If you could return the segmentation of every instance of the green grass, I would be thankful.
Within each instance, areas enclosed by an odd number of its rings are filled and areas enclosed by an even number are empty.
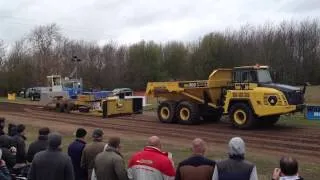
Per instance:
[[[306,119],[305,114],[303,113],[297,113],[293,115],[285,115],[281,116],[281,117],[278,123],[282,125],[287,125],[302,126],[319,127],[320,129],[320,120],[310,120]]]
[[[269,180],[274,168],[278,166],[278,161],[279,157],[275,157],[267,154],[260,154],[257,152],[253,152],[247,149],[247,160],[248,160],[256,164],[259,178],[261,180]],[[127,162],[131,155],[135,152],[140,150],[144,147],[145,143],[145,139],[131,139],[130,137],[122,138],[122,152],[126,161]],[[320,165],[303,159],[299,159],[300,167],[300,172],[306,179],[311,180],[317,180],[320,176]],[[171,144],[163,144],[163,149],[167,151],[172,152],[175,164],[177,166],[179,162],[191,155],[190,147],[187,145],[182,146]],[[214,147],[208,150],[206,156],[211,159],[218,160],[222,159],[227,158],[226,153],[227,145],[220,147]],[[37,138],[38,127],[30,125],[26,125],[27,129],[26,134],[27,138],[27,145],[29,144]],[[67,148],[69,144],[73,141],[73,132],[63,132],[63,143],[62,147],[64,152],[67,152]],[[91,141],[89,137],[86,141]],[[113,134],[107,134],[110,136]]]

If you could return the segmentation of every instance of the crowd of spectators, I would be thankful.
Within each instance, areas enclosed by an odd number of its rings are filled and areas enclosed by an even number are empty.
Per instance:
[[[234,137],[229,141],[228,158],[223,160],[212,160],[205,156],[207,149],[206,142],[200,138],[196,138],[192,141],[191,146],[192,153],[189,157],[177,164],[176,169],[174,163],[172,154],[163,150],[160,138],[156,136],[148,137],[146,146],[140,151],[133,154],[130,158],[127,166],[122,154],[121,141],[119,137],[110,137],[106,144],[104,140],[104,132],[100,129],[96,129],[91,133],[92,142],[86,142],[88,132],[83,127],[76,130],[74,141],[67,148],[67,153],[63,152],[61,147],[63,138],[59,133],[51,132],[49,128],[45,127],[39,129],[39,137],[26,148],[25,126],[21,124],[17,126],[10,124],[8,128],[8,133],[4,133],[5,122],[5,118],[0,118],[0,180],[13,180],[15,175],[19,174],[30,180],[258,180],[257,168],[255,164],[245,159],[245,143],[241,137]],[[298,173],[298,161],[292,157],[281,157],[279,164],[279,168],[275,168],[273,173],[269,176],[271,180],[304,180]]]

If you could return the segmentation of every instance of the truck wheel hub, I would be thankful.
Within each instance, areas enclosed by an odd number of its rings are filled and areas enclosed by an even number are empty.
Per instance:
[[[246,113],[242,110],[237,110],[234,114],[234,119],[237,124],[241,125],[245,123],[247,118],[246,115]]]
[[[161,113],[160,113],[162,118],[164,119],[168,119],[170,114],[169,109],[168,107],[164,107],[161,109]]]
[[[180,111],[180,116],[181,120],[187,121],[189,119],[190,113],[189,109],[185,108],[182,108]]]

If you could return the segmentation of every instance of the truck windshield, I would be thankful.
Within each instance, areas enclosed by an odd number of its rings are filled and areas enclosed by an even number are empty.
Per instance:
[[[269,71],[267,70],[259,70],[257,71],[259,83],[272,83],[272,79]]]

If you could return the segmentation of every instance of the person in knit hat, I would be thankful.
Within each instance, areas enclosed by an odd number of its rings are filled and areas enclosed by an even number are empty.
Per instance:
[[[76,131],[76,139],[69,145],[68,150],[68,154],[70,157],[72,161],[75,175],[75,179],[80,180],[84,180],[88,177],[86,169],[82,168],[81,167],[81,158],[84,147],[85,149],[86,143],[85,138],[87,134],[87,132],[86,130],[82,128],[78,128]]]
[[[229,150],[228,152],[229,158],[225,160],[223,160],[217,163],[213,174],[212,180],[245,180],[256,180],[258,179],[256,167],[254,164],[246,160],[245,159],[245,143],[242,138],[238,137],[233,137],[229,142],[228,146]]]
[[[61,151],[61,146],[62,138],[59,133],[51,133],[48,137],[48,149],[40,152],[35,155],[30,168],[28,175],[28,180],[75,180],[71,158],[65,153]]]
[[[32,162],[34,155],[39,152],[47,149],[48,147],[48,134],[50,133],[50,129],[47,127],[42,127],[44,128],[40,128],[38,132],[39,134],[38,139],[31,143],[28,149],[27,154],[27,160],[28,162]]]
[[[96,157],[96,155],[103,151],[104,148],[106,144],[107,143],[103,142],[103,136],[104,134],[102,130],[98,128],[94,130],[92,134],[93,142],[86,145],[84,149],[83,150],[81,158],[81,168],[85,169],[87,170],[88,178],[89,179],[91,179],[92,174],[94,165],[94,161]]]

